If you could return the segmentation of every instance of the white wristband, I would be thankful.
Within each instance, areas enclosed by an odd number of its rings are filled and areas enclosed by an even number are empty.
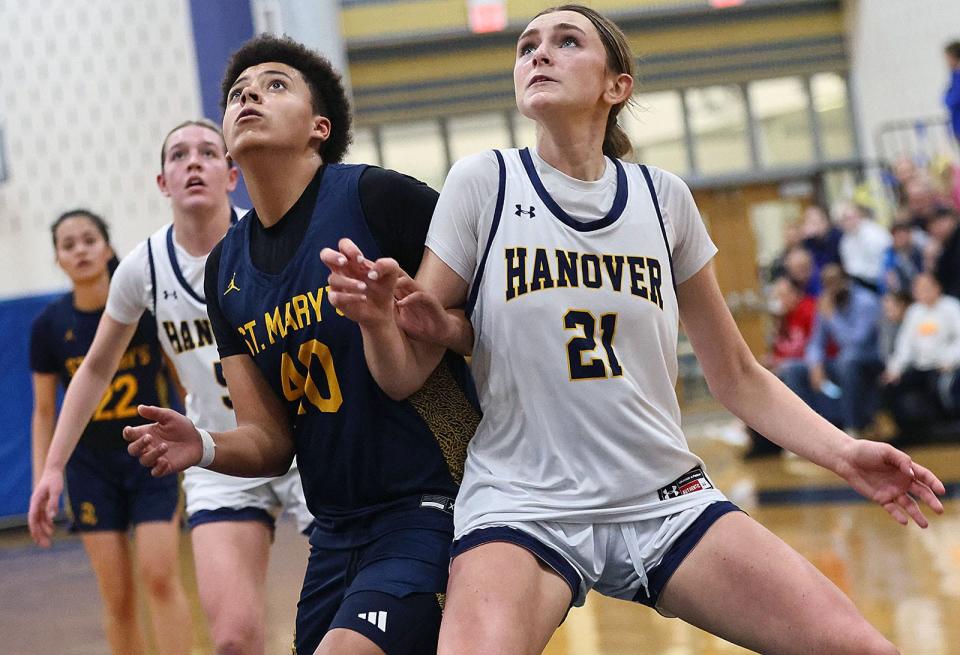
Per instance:
[[[201,458],[197,465],[197,466],[205,468],[211,465],[214,461],[216,444],[213,438],[209,432],[201,428],[197,427],[197,430],[201,438],[203,451]]]

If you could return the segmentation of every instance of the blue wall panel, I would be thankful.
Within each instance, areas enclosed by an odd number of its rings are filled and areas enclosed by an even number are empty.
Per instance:
[[[254,35],[252,14],[249,0],[191,0],[190,5],[203,111],[204,115],[218,124],[222,123],[222,112],[220,106],[220,84],[230,55]],[[252,205],[242,179],[233,195],[234,205],[249,209]]]
[[[3,418],[4,429],[0,435],[0,520],[26,515],[31,491],[31,465],[30,422],[33,404],[31,375],[29,365],[29,350],[30,328],[33,320],[51,300],[60,294],[55,294],[0,301],[0,333],[3,337],[3,347],[0,352],[0,414]]]

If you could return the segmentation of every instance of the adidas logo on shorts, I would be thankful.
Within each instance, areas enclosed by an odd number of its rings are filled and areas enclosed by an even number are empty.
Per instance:
[[[357,614],[358,618],[365,620],[374,625],[383,632],[386,632],[387,611],[371,611],[369,612],[364,612]]]

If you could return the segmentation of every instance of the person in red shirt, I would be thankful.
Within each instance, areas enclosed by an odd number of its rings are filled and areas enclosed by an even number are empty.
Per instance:
[[[802,284],[784,275],[773,280],[771,310],[777,324],[765,363],[766,367],[779,376],[780,369],[798,363],[802,365],[805,349],[813,330],[817,310],[816,299],[805,291]],[[750,440],[750,445],[744,456],[750,458],[779,454],[782,449],[748,426],[747,433]]]
[[[774,281],[773,292],[775,300],[779,307],[779,322],[771,348],[769,367],[776,373],[783,364],[791,360],[802,360],[806,346],[812,333],[816,312],[816,301],[814,297],[806,293],[798,284],[786,277],[781,277]]]

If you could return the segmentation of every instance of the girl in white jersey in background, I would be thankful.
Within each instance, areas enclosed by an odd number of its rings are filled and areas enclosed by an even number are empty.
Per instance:
[[[235,188],[238,173],[229,160],[219,127],[207,120],[196,120],[177,125],[164,140],[161,152],[161,172],[156,179],[161,192],[172,200],[173,220],[137,246],[121,263],[113,277],[105,312],[90,350],[65,397],[50,452],[71,452],[145,310],[150,310],[156,318],[158,337],[185,390],[187,415],[201,428],[218,431],[236,428],[236,420],[226,386],[203,295],[203,276],[207,255],[237,218],[227,194]],[[216,652],[220,655],[261,654],[265,652],[265,580],[276,515],[285,509],[297,519],[299,531],[305,532],[311,525],[296,464],[281,478],[238,478],[195,467],[185,471],[184,486],[201,603],[207,617]],[[53,531],[46,508],[56,505],[63,486],[59,477],[44,472],[31,499],[29,521],[43,532]]]
[[[368,262],[348,239],[320,256],[332,268],[330,300],[360,324],[370,370],[387,393],[398,399],[417,389],[443,351],[422,342],[428,339],[471,351],[483,418],[471,445],[455,512],[455,540],[439,653],[540,653],[572,604],[581,605],[588,590],[649,605],[738,644],[765,653],[894,653],[897,649],[869,624],[840,590],[785,543],[724,499],[685,444],[675,392],[678,319],[683,323],[714,395],[731,411],[771,440],[837,473],[862,494],[882,505],[898,522],[927,525],[914,496],[939,513],[944,488],[936,476],[887,444],[854,440],[815,414],[752,357],[725,305],[709,263],[715,252],[687,187],[673,174],[619,160],[631,149],[615,118],[633,91],[633,56],[617,26],[587,7],[569,5],[541,12],[525,29],[518,42],[514,77],[518,109],[538,124],[536,149],[481,153],[458,162],[449,173],[435,212],[415,292],[394,304],[398,271],[393,261]],[[465,307],[470,325],[441,308]]]

